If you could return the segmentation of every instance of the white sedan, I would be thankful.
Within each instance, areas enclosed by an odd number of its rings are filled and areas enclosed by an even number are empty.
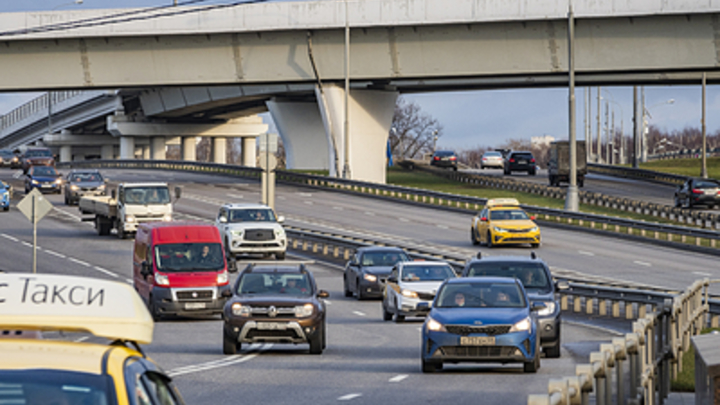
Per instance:
[[[447,279],[456,277],[455,273],[449,264],[442,262],[418,261],[414,262],[400,262],[393,268],[384,288],[383,297],[383,320],[388,321],[394,318],[396,322],[402,322],[407,316],[425,316],[430,310],[437,291],[441,284]]]

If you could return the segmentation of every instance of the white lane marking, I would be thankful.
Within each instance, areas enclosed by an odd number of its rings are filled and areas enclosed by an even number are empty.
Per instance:
[[[400,374],[402,375],[398,375],[389,379],[389,382],[399,382],[407,378],[409,376],[405,374]]]
[[[410,220],[409,219],[400,217],[399,219],[398,217],[399,221],[404,222],[410,222]]]
[[[346,401],[354,399],[359,397],[363,395],[359,393],[353,393],[351,394],[345,395],[338,398],[337,399],[337,400],[342,401]]]
[[[64,255],[57,252],[51,251],[53,250],[47,250],[46,248],[45,252],[51,255],[64,259],[68,257]]]
[[[307,193],[299,192],[301,193],[296,193],[299,194],[300,196],[307,197],[312,197],[312,194],[311,193]]]
[[[20,171],[18,171],[13,174],[13,178],[18,179],[22,174],[22,172]]]
[[[239,355],[232,356],[224,359],[179,368],[168,372],[168,376],[173,377],[186,374],[224,367],[245,362],[258,356],[258,352],[253,354]],[[274,344],[265,344],[259,350],[264,351],[270,349]]]
[[[359,311],[353,311],[352,313],[357,315],[360,316],[366,316],[366,314]]]
[[[567,324],[579,326],[600,331],[618,336],[624,336],[624,333],[608,328],[600,326],[585,323],[581,322],[573,321],[562,320],[562,324]]]
[[[286,197],[282,196],[278,196],[276,197],[280,200],[286,200]]]
[[[134,284],[134,281],[131,279],[126,279],[125,281],[130,284]]]
[[[120,277],[116,274],[106,269],[96,266],[94,266],[94,269],[115,278],[119,278]]]
[[[436,227],[443,229],[449,229],[449,227],[445,225],[437,224]]]
[[[243,199],[244,199],[244,196],[239,194],[234,194],[230,193],[225,195],[232,198]]]
[[[32,244],[24,241],[21,241],[21,244],[25,246],[30,247],[32,248],[33,246]]]
[[[75,340],[74,341],[74,342],[79,343],[84,341],[88,339],[90,337],[86,336],[84,337],[79,338]]]
[[[331,305],[332,303],[332,302],[328,300],[326,300],[322,301],[326,304]]]
[[[80,222],[82,221],[82,218],[81,217],[62,210],[58,208],[54,207],[53,206],[53,210],[56,211],[61,214],[64,215],[68,216]]]
[[[365,215],[371,216],[375,216],[375,214],[371,212],[364,212]]]
[[[311,205],[315,204],[311,201],[304,201],[304,204]]]
[[[341,211],[345,210],[343,208],[338,206],[334,206],[333,209],[336,210]]]
[[[703,276],[712,276],[710,275],[712,274],[703,272],[699,272],[695,271],[697,272],[693,272],[693,274]]]
[[[70,257],[68,257],[68,260],[73,262],[87,267],[91,267],[91,265],[89,263],[82,261],[81,260]]]
[[[634,261],[634,263],[642,266],[651,267],[652,265],[651,263],[640,261]]]
[[[19,242],[20,240],[12,236],[5,234],[0,234],[0,236],[4,237],[5,238],[15,242]]]
[[[591,252],[583,251],[579,251],[577,252],[581,255],[590,256],[595,256],[595,254]]]

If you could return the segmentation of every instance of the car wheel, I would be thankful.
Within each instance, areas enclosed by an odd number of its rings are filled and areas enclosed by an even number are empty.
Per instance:
[[[366,298],[361,288],[360,287],[360,283],[359,278],[356,282],[357,293],[356,295],[358,300],[362,300]]]
[[[382,308],[383,314],[383,321],[388,321],[392,320],[393,316],[393,314],[387,310],[387,308],[384,301],[383,302]]]
[[[474,227],[471,227],[471,240],[473,245],[479,245],[480,242],[479,241],[477,237],[476,231]]]
[[[536,171],[534,170],[530,170],[529,172],[528,170],[528,175],[534,176],[536,175]]]
[[[118,226],[116,227],[117,231],[117,235],[119,239],[126,239],[127,237],[127,233],[122,229],[124,229],[124,225],[122,223],[118,223]]]
[[[350,297],[353,295],[348,286],[347,278],[345,276],[344,279],[344,296],[346,297]]]
[[[677,195],[675,196],[674,197],[674,207],[676,208],[680,208],[681,206],[682,205],[680,200]]]
[[[504,175],[510,175],[511,173],[511,171],[507,169],[504,169]]]
[[[688,209],[692,209],[693,208],[693,204],[690,198],[691,197],[687,197],[686,202],[686,206]]]
[[[540,351],[539,344],[536,344],[535,355],[532,361],[524,363],[524,372],[529,373],[536,373],[540,367]],[[536,342],[539,342],[539,337],[536,337]]]
[[[223,354],[228,355],[236,355],[239,350],[241,345],[236,340],[232,338],[227,336],[227,334],[223,331]]]
[[[394,322],[396,323],[400,323],[404,322],[405,318],[405,316],[400,314],[401,313],[396,313],[394,317]]]
[[[9,212],[9,206],[7,206],[2,209],[7,212],[8,210]]]
[[[544,349],[544,351],[546,358],[559,358],[561,355],[561,344],[559,336],[556,344],[551,347],[547,348]]]
[[[286,252],[281,252],[283,253],[275,253],[275,256],[276,260],[285,260],[286,254]]]
[[[323,348],[323,340],[324,326],[325,325],[321,324],[320,329],[316,335],[318,335],[314,339],[310,339],[308,343],[309,343],[309,353],[315,355],[322,354]]]
[[[154,302],[152,296],[150,296],[148,300],[149,306],[149,311],[152,317],[154,322],[159,322],[162,320],[162,316],[157,306]]]
[[[421,358],[422,366],[422,372],[425,373],[431,373],[436,371],[442,368],[442,363],[440,362],[431,362],[427,361],[423,358],[422,360]]]
[[[487,242],[486,240],[487,246],[491,248],[495,246],[494,241],[493,243],[492,235],[490,231],[488,231],[487,236]]]
[[[64,196],[64,201],[65,205],[71,205],[68,198],[67,193]]]

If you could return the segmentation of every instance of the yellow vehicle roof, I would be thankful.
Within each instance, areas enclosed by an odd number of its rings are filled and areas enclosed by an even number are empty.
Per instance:
[[[506,207],[512,206],[513,207],[518,207],[520,204],[518,200],[514,198],[498,198],[494,199],[487,200],[486,206],[487,208]]]
[[[40,340],[9,339],[0,341],[0,356],[3,360],[0,369],[44,369],[67,370],[97,374],[101,374],[102,360],[104,353],[112,348],[108,345],[54,341]]]
[[[100,337],[145,343],[151,343],[154,324],[145,304],[136,292],[127,284],[99,279],[60,275],[7,273],[1,273],[0,278],[0,329],[11,330],[56,330],[80,332],[87,332]]]

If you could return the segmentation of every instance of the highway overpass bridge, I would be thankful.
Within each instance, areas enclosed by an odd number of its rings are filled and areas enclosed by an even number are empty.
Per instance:
[[[568,80],[567,2],[563,0],[524,1],[510,7],[502,0],[374,0],[346,2],[271,3],[210,7],[15,13],[0,14],[2,52],[0,86],[1,91],[118,89],[94,102],[96,114],[84,124],[71,115],[85,114],[81,104],[66,98],[67,108],[69,126],[58,116],[51,128],[66,131],[47,140],[65,146],[64,158],[68,158],[71,145],[118,143],[121,158],[133,158],[137,146],[150,145],[143,154],[158,157],[168,139],[183,138],[186,159],[194,159],[191,146],[197,136],[212,136],[217,150],[222,150],[226,136],[253,137],[264,129],[251,115],[269,109],[281,133],[291,168],[327,168],[334,174],[344,163],[347,138],[351,178],[384,182],[385,147],[396,99],[399,93],[516,87],[565,86]],[[577,85],[652,83],[699,83],[703,71],[711,84],[719,81],[720,40],[719,1],[658,2],[646,0],[629,3],[587,2],[574,5],[576,24],[575,64]],[[26,117],[2,128],[0,146],[14,146],[46,137],[48,119],[36,111],[34,120]],[[344,34],[347,13],[350,30],[350,57],[349,132],[345,137]],[[112,135],[118,140],[83,142],[88,136]]]

